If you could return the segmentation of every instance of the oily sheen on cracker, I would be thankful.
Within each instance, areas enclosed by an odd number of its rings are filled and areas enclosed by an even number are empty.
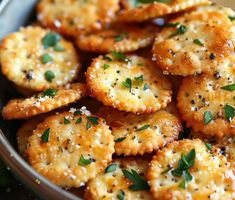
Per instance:
[[[78,36],[76,39],[76,43],[79,48],[86,51],[101,53],[108,53],[112,51],[121,52],[130,52],[135,51],[141,48],[149,46],[153,41],[156,35],[159,30],[159,27],[153,24],[148,23],[146,24],[119,24],[114,24],[110,29],[106,29],[96,33],[85,35]]]
[[[42,123],[38,125],[36,130],[33,131],[33,135],[29,137],[27,151],[28,159],[33,168],[54,183],[63,187],[73,187],[77,188],[83,186],[89,180],[95,177],[104,170],[107,165],[111,160],[114,152],[114,141],[108,126],[104,122],[103,120],[92,115],[80,114],[79,110],[76,112],[66,112],[48,117]]]
[[[114,20],[116,13],[119,9],[119,0],[91,0],[87,1],[81,0],[53,0],[55,1],[47,0],[41,0],[37,7],[38,15],[38,19],[42,24],[43,26],[48,27],[66,35],[75,36],[82,34],[96,31],[100,30]]]
[[[113,52],[105,56],[99,56],[98,58],[94,59],[86,73],[87,84],[92,96],[96,98],[104,104],[104,105],[113,107],[123,111],[137,113],[151,113],[166,107],[171,100],[171,85],[167,78],[162,75],[159,71],[155,69],[151,61],[136,55],[132,55],[128,56],[117,52]]]
[[[221,7],[214,4],[206,7],[200,7],[195,11],[190,12],[183,15],[168,22],[160,33],[156,37],[153,48],[153,59],[157,67],[161,69],[164,74],[181,75],[186,76],[218,69],[218,64],[224,59],[229,57],[234,53],[235,35],[235,31],[234,22],[229,19],[229,16],[234,16],[235,14],[231,9]]]
[[[77,101],[83,97],[87,96],[88,94],[87,88],[85,84],[79,83],[75,83],[70,86],[71,87],[65,88],[64,87],[57,89],[49,89],[37,95],[35,95],[29,98],[23,99],[16,99],[10,100],[4,108],[3,107],[2,114],[3,118],[8,120],[15,119],[26,119],[36,115],[49,112],[63,106],[65,106],[69,104]]]
[[[112,129],[112,133],[114,137],[115,145],[115,153],[118,155],[122,155],[122,154],[126,156],[131,155],[135,155],[139,154],[150,153],[158,149],[163,147],[170,142],[178,139],[178,133],[182,130],[182,126],[179,119],[175,116],[164,110],[161,110],[151,114],[145,115],[136,115],[132,113],[121,112],[117,110],[108,107],[104,107],[99,110],[98,115],[105,119],[107,123]]]
[[[7,78],[18,86],[34,91],[41,91],[45,89],[64,85],[74,80],[80,68],[81,68],[76,51],[71,42],[65,40],[58,34],[39,27],[27,27],[25,28],[21,28],[18,32],[12,33],[7,36],[2,40],[0,48],[0,60],[2,72]]]
[[[192,140],[186,140],[176,141],[170,144],[165,148],[157,152],[150,164],[150,167],[147,175],[150,185],[150,189],[155,199],[160,200],[171,200],[176,199],[180,200],[187,199],[193,199],[197,200],[202,199],[218,199],[225,200],[234,198],[234,188],[235,178],[233,170],[230,165],[225,156],[218,154],[212,150],[209,150],[204,142],[198,139]],[[187,164],[183,162],[190,161]]]
[[[108,166],[104,172],[99,175],[95,178],[88,182],[85,192],[85,199],[89,200],[112,199],[124,199],[147,200],[153,200],[152,196],[148,190],[133,190],[129,188],[132,184],[131,181],[126,178],[122,170],[129,170],[127,171],[135,170],[139,176],[144,178],[148,167],[148,160],[140,158],[128,157],[130,158],[117,159],[113,160]]]

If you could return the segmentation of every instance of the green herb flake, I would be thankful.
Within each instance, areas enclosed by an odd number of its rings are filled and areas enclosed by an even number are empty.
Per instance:
[[[190,133],[190,128],[184,128],[184,130],[183,131],[179,133],[179,138],[177,139],[182,140],[183,140],[183,139],[188,137]]]
[[[235,109],[230,105],[226,104],[224,107],[225,112],[225,116],[226,118],[229,122],[232,121],[233,117],[234,119],[235,113]]]
[[[185,189],[186,189],[187,185],[186,186],[186,181],[184,179],[179,185],[180,188]]]
[[[46,129],[41,137],[42,141],[45,142],[49,142],[50,132],[50,128]]]
[[[113,60],[108,56],[106,55],[102,58],[110,62]]]
[[[104,64],[103,66],[104,70],[109,68],[111,66],[107,64]]]
[[[213,119],[212,113],[209,111],[205,111],[204,114],[204,124],[206,125],[210,123]]]
[[[83,113],[79,110],[77,110],[74,112],[74,116],[81,115]]]
[[[128,63],[132,61],[123,54],[122,53],[113,51],[114,52],[111,52],[115,59],[119,60],[120,61],[121,61]]]
[[[160,26],[162,27],[176,27],[181,24],[177,22],[178,23],[167,23]]]
[[[177,28],[176,32],[170,35],[169,37],[173,37],[178,35],[182,35],[186,32],[188,28],[184,25],[179,25]]]
[[[141,127],[136,130],[137,131],[142,131],[147,129],[151,126],[149,125],[145,125]]]
[[[198,45],[203,47],[205,45],[198,39],[194,39],[193,42]]]
[[[142,75],[135,77],[135,81],[140,82],[138,83],[142,83],[144,80],[143,75]]]
[[[145,83],[143,89],[144,91],[150,89],[149,85]]]
[[[54,50],[58,52],[64,51],[65,50],[64,47],[60,46],[62,45],[56,44],[56,46],[54,46]]]
[[[122,170],[125,177],[129,179],[133,184],[129,186],[129,189],[136,191],[139,190],[149,190],[150,187],[147,181],[136,172],[135,170],[131,169],[131,171],[129,171],[125,169],[123,170]]]
[[[79,160],[78,164],[82,166],[86,166],[90,164],[91,164],[92,160],[90,159],[85,159],[83,155],[81,155]]]
[[[53,82],[52,81],[55,77],[55,75],[53,71],[49,70],[47,71],[46,71],[44,75],[45,79],[49,82]]]
[[[127,88],[128,88],[131,93],[132,84],[132,80],[129,78],[126,79],[126,80],[122,82],[122,85]]]
[[[212,145],[209,143],[205,142],[205,145],[208,150],[212,151]]]
[[[70,124],[71,123],[65,116],[64,119],[64,124]]]
[[[119,42],[123,40],[124,39],[122,35],[118,35],[114,37],[116,42]]]
[[[165,174],[171,170],[172,168],[171,167],[167,167],[164,171],[161,172],[161,174]]]
[[[92,126],[88,121],[86,124],[86,129],[89,130]]]
[[[186,155],[182,155],[180,160],[179,160],[177,168],[171,171],[172,176],[181,177],[183,174],[184,180],[183,185],[184,183],[185,187],[184,190],[186,187],[186,182],[191,181],[193,177],[192,176],[189,172],[188,170],[193,166],[195,161],[196,153],[195,149],[193,149]],[[180,183],[179,188],[181,184],[182,186],[182,183]]]
[[[48,49],[47,48],[56,46],[57,43],[61,40],[61,36],[59,34],[52,32],[51,32],[47,34],[43,37],[42,42],[42,43],[44,47],[44,49]]]
[[[48,96],[49,97],[53,97],[57,94],[58,90],[56,89],[52,89],[50,88],[46,90],[43,92],[43,97]]]
[[[44,64],[46,64],[53,61],[53,58],[48,54],[43,54],[41,58],[41,62]]]
[[[108,173],[116,171],[117,167],[117,164],[113,163],[114,164],[110,164],[110,165],[106,167],[105,173]]]
[[[99,123],[99,118],[97,117],[87,116],[87,119],[94,125],[98,125]]]
[[[235,20],[235,16],[228,16],[228,18],[232,21],[234,21]]]
[[[82,118],[80,116],[76,121],[75,123],[78,124],[82,122]]]
[[[125,194],[123,190],[119,190],[118,194],[117,195],[118,200],[124,200],[125,198]]]
[[[121,142],[127,138],[125,137],[120,137],[122,138],[118,138],[114,141],[117,143]]]
[[[232,84],[228,85],[221,87],[221,89],[229,91],[234,91],[235,89],[235,84]]]

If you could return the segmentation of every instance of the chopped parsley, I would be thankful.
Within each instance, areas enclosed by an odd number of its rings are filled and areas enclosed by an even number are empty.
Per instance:
[[[103,66],[104,70],[109,68],[111,66],[107,64],[104,64]]]
[[[58,90],[56,89],[52,89],[50,88],[46,90],[43,92],[43,97],[48,96],[49,97],[53,97],[57,94]]]
[[[234,119],[235,113],[235,109],[230,105],[226,104],[224,107],[225,112],[225,116],[226,118],[229,122],[232,121],[233,117]]]
[[[228,16],[228,18],[232,21],[234,21],[235,20],[235,16]]]
[[[87,119],[94,125],[98,125],[99,124],[98,120],[99,122],[99,118],[97,117],[87,116]]]
[[[83,155],[81,155],[78,163],[79,165],[84,166],[91,164],[92,160],[90,159],[85,159]]]
[[[117,164],[113,163],[114,164],[110,164],[110,165],[106,167],[105,173],[108,173],[116,171],[117,167]]]
[[[193,149],[186,155],[182,155],[180,160],[179,160],[177,168],[171,171],[171,174],[174,176],[179,177],[183,176],[184,178],[183,182],[180,183],[179,186],[180,187],[184,189],[186,188],[186,182],[188,182],[192,180],[192,176],[189,172],[188,170],[193,166],[195,161],[196,153],[195,149]]]
[[[188,137],[190,133],[190,128],[184,128],[184,130],[183,131],[179,133],[179,135],[178,139],[181,140]]]
[[[49,70],[47,71],[46,71],[44,75],[45,79],[49,82],[53,82],[52,81],[55,77],[55,75],[53,71]]]
[[[235,89],[235,84],[232,84],[228,85],[221,87],[221,89],[229,91],[234,91]]]
[[[115,59],[119,60],[120,61],[121,61],[128,63],[132,61],[123,54],[122,53],[113,51],[114,52],[111,52]]]
[[[176,22],[178,23],[166,23],[160,26],[163,27],[176,27],[181,23]]]
[[[42,141],[45,142],[49,142],[50,132],[50,128],[46,129],[41,137]]]
[[[122,35],[119,35],[115,36],[115,41],[118,42],[122,41],[123,40],[123,36]]]
[[[138,83],[142,83],[144,79],[142,74],[141,76],[140,74],[140,76],[135,77],[135,81],[140,82]]]
[[[70,124],[71,123],[65,116],[64,119],[64,124]]]
[[[212,113],[209,111],[205,111],[204,114],[204,124],[206,125],[210,123],[213,119]]]
[[[137,131],[142,131],[147,129],[151,126],[149,125],[145,125],[141,127],[136,130]]]
[[[106,55],[102,58],[110,62],[113,60],[108,56]]]
[[[208,150],[212,151],[212,145],[209,143],[205,142],[205,145]]]
[[[58,52],[66,50],[63,48],[65,47],[60,46],[62,45],[56,44],[56,47],[55,45],[53,49]]]
[[[123,190],[119,190],[118,194],[117,195],[118,200],[124,200],[125,198],[125,194]]]
[[[127,138],[125,137],[120,137],[122,138],[118,138],[114,141],[117,143],[121,142]]]
[[[144,91],[150,89],[150,86],[149,88],[148,84],[145,83],[143,89]]]
[[[74,112],[74,116],[81,115],[83,113],[79,110],[77,110]]]
[[[162,170],[161,174],[164,174],[168,172],[172,169],[172,167],[168,167],[163,171]]]
[[[75,123],[78,124],[82,122],[82,118],[80,116],[76,121]]]
[[[42,40],[42,43],[44,47],[44,49],[46,49],[50,47],[55,47],[60,40],[61,40],[61,37],[58,33],[50,32],[44,36]]]
[[[41,62],[44,64],[48,63],[53,61],[53,58],[48,54],[43,54],[41,58]]]
[[[198,39],[194,39],[193,42],[198,45],[203,47],[205,45]]]
[[[92,126],[88,121],[86,124],[86,128],[87,130],[91,128]]]
[[[134,170],[132,169],[129,171],[125,169],[123,170],[122,170],[125,177],[129,179],[133,184],[128,187],[130,189],[135,191],[140,190],[149,190],[150,187],[147,181]]]
[[[169,37],[173,37],[178,35],[182,35],[187,31],[187,27],[184,25],[180,25],[176,27],[178,28],[177,29],[176,32],[170,35]]]
[[[131,93],[132,84],[132,80],[129,78],[126,79],[126,80],[122,82],[122,85],[127,88],[128,88]]]

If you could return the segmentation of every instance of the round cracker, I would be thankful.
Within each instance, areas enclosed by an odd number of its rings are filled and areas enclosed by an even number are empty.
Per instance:
[[[94,116],[69,112],[65,112],[63,113],[46,118],[43,123],[39,124],[36,130],[34,130],[33,135],[29,137],[28,144],[27,153],[29,161],[33,168],[54,183],[63,187],[81,187],[89,180],[93,178],[103,171],[112,158],[112,154],[114,153],[114,141],[108,126],[104,124],[103,120]]]
[[[88,95],[88,93],[86,85],[81,83],[75,83],[77,84],[73,84],[68,88],[64,88],[54,89],[52,90],[56,91],[55,95],[53,96],[46,95],[46,91],[51,90],[49,89],[47,90],[42,93],[39,94],[31,97],[32,98],[20,99],[16,99],[10,100],[4,108],[3,107],[2,114],[3,118],[8,120],[15,119],[24,119],[29,118],[33,116],[48,112],[63,106],[65,106],[78,100]]]
[[[95,178],[88,182],[85,192],[85,199],[89,200],[112,199],[120,199],[121,193],[124,197],[123,199],[147,200],[151,200],[153,199],[149,191],[143,190],[135,191],[127,188],[133,183],[125,177],[122,170],[127,170],[129,171],[134,170],[142,176],[146,174],[147,169],[148,165],[148,161],[141,158],[134,158],[130,157],[128,158],[120,159],[116,159],[108,166],[116,166],[116,169],[114,171],[108,172],[106,171],[111,168],[109,167],[105,169],[107,170]]]
[[[233,67],[227,68],[223,68],[223,65],[220,65],[221,69],[220,71],[202,74],[198,76],[191,76],[184,78],[177,97],[178,102],[177,105],[182,119],[186,121],[187,127],[192,127],[195,132],[200,132],[209,137],[216,136],[220,137],[224,135],[235,135],[235,118],[231,115],[232,119],[228,120],[228,114],[226,114],[225,109],[226,107],[234,105],[234,101],[235,91],[229,91],[221,88],[228,85],[234,84],[235,76],[235,69],[232,63]]]
[[[121,0],[122,4],[123,4],[125,9],[120,12],[118,16],[118,20],[128,22],[140,22],[149,20],[157,18],[168,14],[172,14],[180,12],[200,5],[207,4],[208,4],[208,0],[179,0],[165,1],[159,2],[161,1],[155,1],[151,3],[134,3],[132,2],[137,2],[139,1],[127,0]]]
[[[151,44],[154,40],[155,36],[159,29],[159,27],[153,24],[141,24],[137,25],[137,24],[132,25],[114,24],[112,28],[88,35],[82,35],[76,38],[76,42],[77,46],[81,49],[86,51],[90,51],[100,53],[108,53],[112,51],[123,52],[128,52],[135,51],[139,49],[147,46]]]
[[[37,125],[43,121],[47,116],[48,115],[40,115],[38,116],[28,120],[22,124],[22,126],[18,129],[17,134],[17,141],[19,153],[25,158],[27,158],[26,154],[25,156],[25,151],[27,148],[28,142],[28,138],[32,135],[34,130],[36,129]]]
[[[218,6],[214,4],[210,6],[199,8],[195,12],[188,13],[169,22],[172,27],[165,27],[156,37],[153,49],[153,60],[156,64],[157,67],[160,67],[164,74],[183,75],[191,75],[207,71],[216,70],[218,67],[218,63],[229,56],[234,53],[235,45],[235,27],[232,21],[227,17],[230,15],[234,16],[235,14],[231,9]]]
[[[233,199],[235,190],[234,187],[235,177],[230,165],[225,156],[209,150],[206,146],[205,143],[198,139],[194,140],[182,140],[171,143],[165,148],[157,152],[156,156],[154,156],[147,175],[151,189],[150,189],[155,199],[164,200],[176,199],[180,200],[187,199]],[[173,176],[172,171],[178,168],[179,160],[182,159],[182,155],[187,155],[192,149],[196,150],[194,163],[188,170],[192,177],[192,181],[187,181],[185,189],[181,188],[180,185],[184,179],[183,176]]]
[[[137,115],[130,113],[123,112],[107,107],[102,107],[99,112],[99,116],[103,117],[107,122],[107,123],[112,129],[112,133],[114,137],[115,145],[115,153],[118,155],[124,154],[125,156],[141,154],[142,155],[145,153],[150,153],[156,150],[177,139],[178,139],[178,133],[182,130],[182,126],[178,118],[166,111],[162,110],[156,112],[148,115]]]
[[[43,29],[39,27],[27,27],[25,28],[21,28],[19,32],[12,33],[7,36],[2,40],[0,48],[0,60],[2,69],[2,73],[7,76],[8,79],[12,81],[17,85],[21,87],[35,91],[41,91],[48,88],[53,87],[64,85],[72,81],[76,77],[78,72],[81,67],[76,54],[76,51],[71,42],[69,42],[62,38],[56,33],[56,37],[61,39],[56,44],[61,47],[65,50],[56,51],[54,47],[44,47],[43,38],[53,33],[48,30]],[[51,56],[51,61],[45,59],[43,62],[43,56]],[[52,74],[50,77],[46,76],[46,72]],[[47,61],[47,63],[43,63]]]
[[[101,56],[93,60],[93,61],[86,73],[87,83],[92,96],[103,102],[104,105],[111,106],[120,110],[136,113],[151,113],[165,107],[171,100],[171,85],[167,78],[162,75],[159,71],[154,68],[152,62],[139,56],[134,55],[128,56],[115,52],[111,55]]]
[[[41,0],[37,6],[38,16],[38,20],[45,26],[55,30],[63,34],[69,35],[76,36],[82,33],[86,33],[95,31],[100,30],[112,21],[113,21],[117,11],[119,10],[119,0],[91,0],[87,1],[79,0],[81,1],[75,0],[53,0],[55,1],[47,0]]]

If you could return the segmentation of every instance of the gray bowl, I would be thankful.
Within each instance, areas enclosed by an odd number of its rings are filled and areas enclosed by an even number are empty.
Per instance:
[[[30,166],[17,152],[16,137],[16,132],[18,128],[21,123],[20,121],[5,121],[0,118],[0,156],[9,167],[18,180],[39,198],[41,199],[60,200],[58,199],[69,200],[80,200],[80,199],[68,191],[64,190],[50,182],[50,181],[43,177],[34,170]],[[38,0],[3,0],[0,5],[0,40],[7,34],[18,29],[20,27],[25,25],[34,19],[34,10],[35,4]],[[11,83],[4,77],[0,73],[0,110],[8,100],[14,97],[17,97],[18,95]]]

